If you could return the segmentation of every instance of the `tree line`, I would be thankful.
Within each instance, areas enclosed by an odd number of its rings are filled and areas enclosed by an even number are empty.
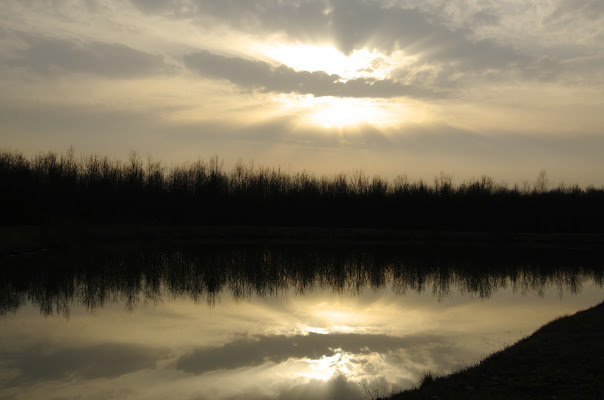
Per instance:
[[[168,167],[162,162],[149,158],[145,161],[134,152],[124,161],[95,154],[76,158],[72,148],[64,153],[47,152],[28,158],[18,151],[0,150],[0,206],[3,224],[46,224],[61,221],[154,223],[162,224],[357,227],[464,231],[601,232],[604,226],[604,188],[571,186],[549,187],[545,171],[541,172],[535,182],[512,186],[495,182],[491,177],[485,176],[455,184],[451,176],[441,173],[431,184],[422,180],[412,181],[403,174],[390,181],[378,176],[370,177],[361,170],[319,176],[305,171],[293,172],[238,162],[232,169],[226,170],[218,157]]]

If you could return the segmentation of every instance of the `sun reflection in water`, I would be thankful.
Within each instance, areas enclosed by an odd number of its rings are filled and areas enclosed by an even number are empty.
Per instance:
[[[344,374],[350,377],[353,371],[350,369],[351,361],[353,354],[345,352],[338,348],[332,350],[336,353],[332,356],[324,356],[319,359],[310,359],[306,361],[310,369],[309,371],[301,372],[296,375],[312,379],[326,381],[334,377],[335,375]]]
[[[302,332],[306,333],[305,334],[309,333],[326,334],[330,333],[329,331],[323,328],[312,327],[310,326],[306,326],[302,328]]]

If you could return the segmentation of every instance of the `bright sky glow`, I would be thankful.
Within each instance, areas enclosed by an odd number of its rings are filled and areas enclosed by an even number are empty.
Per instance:
[[[291,45],[280,43],[273,45],[259,44],[255,46],[259,51],[275,61],[299,71],[322,71],[342,77],[342,82],[361,77],[370,77],[378,79],[385,79],[390,73],[393,66],[403,66],[410,62],[410,58],[404,56],[403,52],[398,51],[389,56],[378,54],[375,50],[371,53],[365,49],[355,51],[347,57],[332,46],[320,46],[299,44]],[[377,126],[392,126],[414,118],[408,115],[402,116],[399,110],[394,110],[390,107],[373,99],[361,99],[333,97],[295,96],[294,102],[308,109],[305,118],[305,122],[329,129],[334,128],[338,129],[365,124]],[[284,108],[288,109],[288,104],[284,104]]]
[[[307,361],[310,367],[310,372],[302,372],[297,375],[308,378],[326,381],[332,378],[337,373],[348,373],[352,378],[355,375],[350,375],[350,371],[346,365],[351,355],[343,354],[339,348],[334,356],[325,356],[320,359]]]
[[[334,325],[337,325],[347,321],[349,322],[354,321],[358,321],[362,316],[357,314],[351,310],[341,309],[320,309],[314,314],[319,318],[323,319]]]
[[[329,332],[330,331],[323,328],[312,327],[308,326],[304,326],[301,331],[305,333],[312,332],[312,333],[323,334],[328,334]]]
[[[426,117],[425,111],[418,109],[411,109],[400,103],[392,104],[387,102],[370,99],[338,98],[329,96],[325,97],[282,95],[275,99],[275,107],[273,114],[288,114],[294,112],[298,115],[302,123],[329,129],[340,129],[365,124],[376,126],[391,126],[409,122],[417,122]]]
[[[240,158],[270,165],[290,165],[324,175],[358,168],[390,179],[400,174],[429,181],[443,170],[463,180],[486,174],[501,182],[516,183],[532,179],[544,168],[554,184],[604,185],[604,159],[598,150],[604,147],[604,121],[600,115],[604,102],[604,4],[601,0],[530,2],[504,0],[499,2],[451,1],[444,10],[440,2],[349,1],[259,2],[140,0],[36,1],[4,0],[0,11],[0,138],[4,145],[32,155],[40,151],[63,151],[73,145],[78,153],[98,152],[124,158],[132,150],[176,163],[216,154],[231,163]]]
[[[273,46],[269,45],[261,44],[257,46],[259,51],[275,61],[286,65],[299,71],[324,71],[330,74],[336,74],[345,79],[352,79],[361,76],[374,76],[378,77],[383,76],[387,71],[381,61],[384,56],[378,55],[375,51],[371,53],[365,49],[354,51],[349,57],[343,54],[331,46],[319,46],[299,44],[293,45],[289,45],[280,43]]]
[[[350,126],[365,123],[378,125],[382,125],[391,120],[388,111],[377,106],[370,101],[365,100],[329,98],[324,100],[321,99],[317,101],[316,110],[309,117],[309,121],[320,125],[326,128]]]

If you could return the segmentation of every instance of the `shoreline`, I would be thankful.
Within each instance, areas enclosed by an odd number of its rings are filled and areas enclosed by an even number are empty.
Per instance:
[[[489,356],[475,365],[442,377],[435,376],[424,377],[423,382],[416,387],[390,396],[383,400],[465,399],[599,399],[604,398],[604,335],[604,301],[592,307],[569,316],[560,317],[544,325],[529,336],[504,349]]]
[[[345,245],[406,246],[414,247],[429,246],[471,248],[506,247],[516,249],[564,249],[572,251],[601,252],[604,248],[604,234],[598,233],[507,232],[497,231],[484,232],[474,231],[418,230],[405,230],[388,228],[316,227],[310,226],[180,225],[110,223],[91,223],[74,222],[51,225],[22,225],[0,226],[0,253],[28,251],[57,247],[61,248],[94,243],[131,242],[150,242],[157,241],[179,243],[197,243],[221,245]]]

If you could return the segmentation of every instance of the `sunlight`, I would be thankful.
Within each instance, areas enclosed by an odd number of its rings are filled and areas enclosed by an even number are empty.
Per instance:
[[[327,334],[330,332],[329,331],[323,328],[319,328],[307,326],[306,326],[302,328],[302,332],[306,334],[310,333],[323,334]]]
[[[352,326],[344,325],[334,325],[324,328],[320,328],[308,326],[303,326],[300,328],[300,332],[305,335],[311,333],[326,335],[332,333],[354,333],[360,330]],[[340,318],[345,319],[345,316],[339,316]]]
[[[330,97],[318,100],[318,105],[315,110],[309,117],[309,121],[327,128],[337,127],[338,128],[362,124],[382,125],[389,117],[386,111],[371,101],[363,99],[345,99]]]
[[[343,128],[366,124],[377,126],[382,126],[398,124],[409,118],[409,113],[404,110],[402,104],[397,104],[395,111],[390,103],[371,99],[341,98],[327,96],[323,97],[315,97],[311,95],[288,95],[278,95],[276,101],[279,106],[279,112],[289,115],[297,115],[303,123],[320,126],[324,128]]]
[[[397,51],[387,56],[379,53],[375,50],[369,51],[365,49],[356,50],[349,55],[345,55],[330,45],[289,44],[268,42],[254,44],[251,51],[262,54],[276,63],[282,64],[299,71],[322,71],[340,76],[342,82],[357,78],[391,79],[390,74],[394,69],[414,62],[414,57],[406,55],[403,51]],[[402,105],[400,101],[395,104],[389,100],[373,98],[344,98],[329,96],[316,97],[310,94],[306,95],[283,94],[277,96],[283,105],[281,110],[300,117],[304,123],[329,129],[336,128],[341,129],[365,124],[376,126],[397,125],[418,118],[413,112],[409,112],[407,101]]]
[[[321,310],[314,313],[318,317],[324,319],[332,323],[342,322],[354,320],[359,318],[358,314],[348,310],[344,311],[334,310]]]
[[[322,358],[314,360],[308,360],[307,362],[310,367],[310,372],[303,372],[296,374],[299,376],[303,376],[312,379],[326,381],[332,378],[337,373],[343,373],[348,374],[352,371],[347,367],[350,363],[351,354],[342,352],[342,349],[335,349],[336,354],[332,356],[323,356]]]
[[[306,376],[312,378],[322,380],[327,380],[331,378],[336,370],[336,366],[341,359],[341,354],[335,354],[334,356],[328,357],[326,356],[321,358],[321,359],[309,361],[312,372],[305,373]]]
[[[388,72],[383,62],[383,56],[375,52],[370,52],[366,50],[357,50],[347,57],[332,46],[319,46],[299,44],[294,45],[278,44],[274,45],[268,44],[259,44],[255,46],[259,52],[276,61],[286,65],[296,70],[315,71],[322,71],[332,74],[337,74],[346,79],[355,78],[361,76],[367,76],[380,77]]]

